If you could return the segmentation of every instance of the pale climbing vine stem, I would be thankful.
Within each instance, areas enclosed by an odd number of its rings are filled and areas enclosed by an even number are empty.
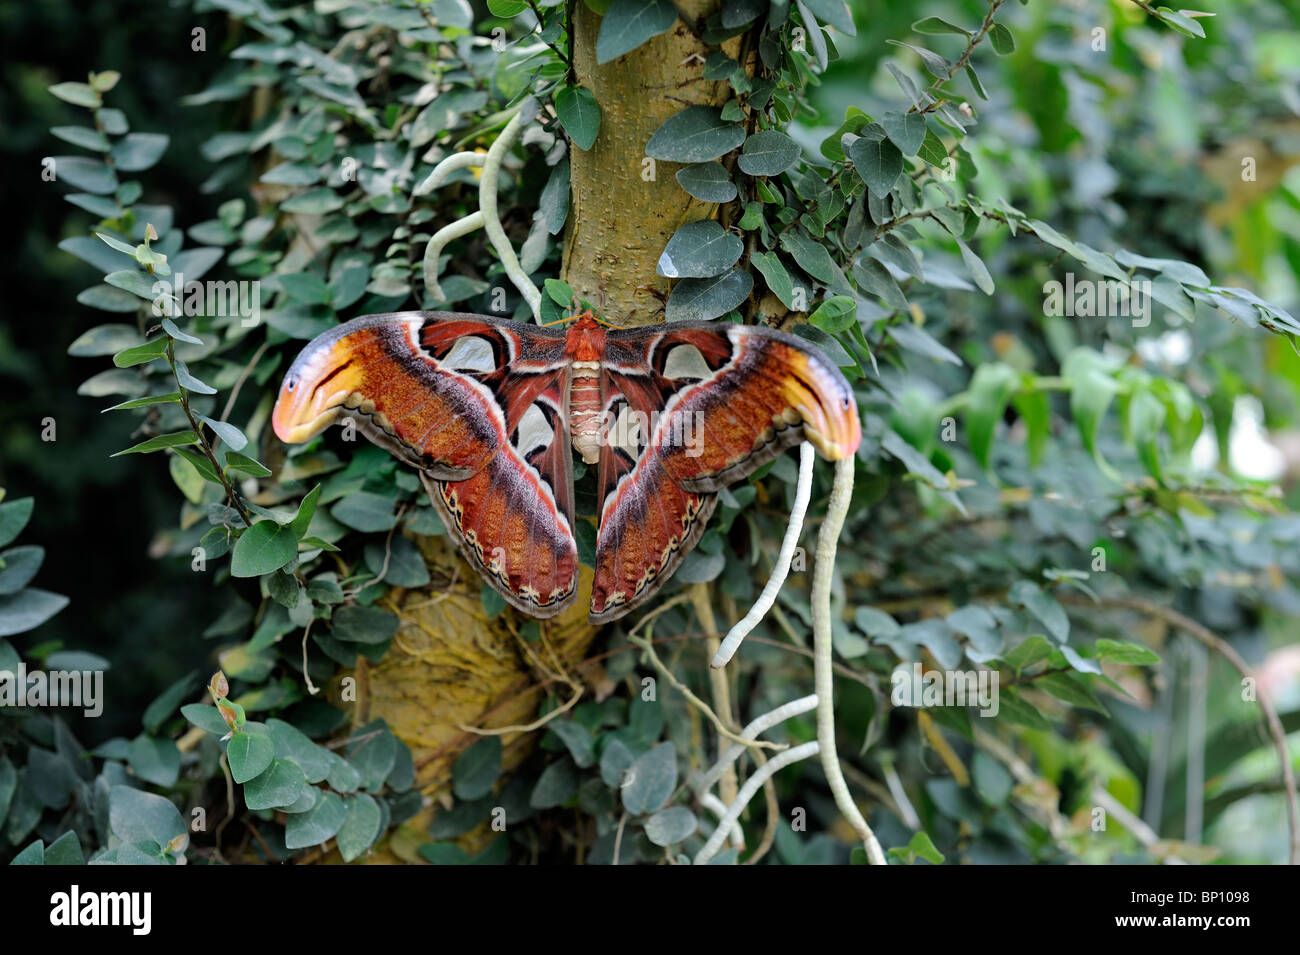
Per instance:
[[[852,493],[855,461],[852,456],[836,462],[832,489],[825,518],[820,529],[815,559],[811,604],[814,645],[814,687],[818,699],[817,724],[821,762],[836,804],[861,839],[870,863],[884,865],[886,860],[878,840],[853,800],[839,764],[835,741],[834,688],[831,624],[831,586],[839,535],[847,515]]]

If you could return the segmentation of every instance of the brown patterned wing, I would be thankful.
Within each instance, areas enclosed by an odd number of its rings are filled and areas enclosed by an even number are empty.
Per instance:
[[[540,618],[558,613],[576,597],[578,558],[573,532],[572,466],[567,431],[567,369],[562,332],[489,317],[460,313],[410,312],[362,317],[328,332],[307,345],[287,373],[273,416],[275,431],[286,442],[303,442],[333,422],[350,417],[368,438],[419,470],[433,504],[468,561],[509,603]]]
[[[602,367],[606,431],[602,444],[598,496],[602,502],[591,616],[596,624],[615,619],[653,595],[696,544],[715,505],[715,492],[740,480],[805,437],[827,458],[838,459],[855,453],[861,438],[854,394],[838,370],[807,342],[771,329],[719,323],[678,323],[672,325],[609,332]]]

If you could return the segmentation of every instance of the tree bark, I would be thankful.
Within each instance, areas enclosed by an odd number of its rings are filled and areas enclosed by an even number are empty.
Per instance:
[[[604,317],[620,327],[661,322],[670,282],[656,273],[657,261],[671,235],[686,222],[716,216],[717,205],[691,198],[674,179],[680,164],[665,162],[646,163],[645,145],[662,122],[688,105],[722,106],[730,94],[727,82],[703,79],[703,67],[709,50],[682,16],[699,23],[718,6],[717,0],[697,0],[677,4],[680,14],[672,29],[604,66],[596,63],[595,44],[601,17],[576,0],[574,16],[574,63],[577,81],[592,91],[602,111],[601,129],[591,151],[571,150],[571,204],[565,237],[563,276],[579,296],[603,304]],[[740,40],[734,39],[722,48],[734,57]]]

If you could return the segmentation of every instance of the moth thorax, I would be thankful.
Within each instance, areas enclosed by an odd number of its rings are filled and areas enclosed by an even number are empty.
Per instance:
[[[599,364],[595,362],[574,362],[570,394],[570,426],[573,446],[585,464],[595,464],[599,461],[602,438],[603,415],[599,379]]]

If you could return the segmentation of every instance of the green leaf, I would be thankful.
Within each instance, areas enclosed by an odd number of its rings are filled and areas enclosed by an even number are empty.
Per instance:
[[[677,779],[677,758],[672,742],[664,742],[655,746],[634,761],[629,769],[627,783],[621,790],[623,806],[633,815],[642,815],[657,810],[664,805],[676,787]]]
[[[1098,639],[1093,648],[1098,659],[1120,664],[1141,665],[1152,665],[1160,662],[1161,658],[1147,647],[1136,643],[1116,641],[1108,639]]]
[[[666,309],[667,321],[694,321],[709,320],[723,315],[742,304],[749,295],[753,286],[753,277],[748,273],[736,267],[716,277],[703,279],[681,279],[673,287]]]
[[[937,849],[926,832],[922,831],[914,834],[905,848],[890,848],[889,854],[909,864],[920,858],[935,865],[941,865],[945,858]]]
[[[155,287],[156,281],[136,268],[115,271],[105,275],[105,284],[118,288],[147,301],[153,301],[155,297]]]
[[[1062,367],[1062,375],[1070,385],[1071,412],[1085,447],[1108,474],[1113,472],[1102,460],[1096,441],[1101,422],[1119,386],[1112,377],[1110,361],[1098,353],[1086,348],[1077,348],[1068,355]]]
[[[169,739],[161,739],[142,734],[131,742],[128,749],[127,760],[134,774],[142,780],[164,788],[169,788],[175,784],[179,776],[181,760],[181,754],[175,743]]]
[[[254,477],[265,477],[270,476],[272,472],[258,461],[237,452],[227,451],[225,467],[227,471],[235,471],[247,474]]]
[[[1204,28],[1195,19],[1184,14],[1163,6],[1156,9],[1157,17],[1184,35],[1195,38],[1205,38]]]
[[[702,201],[714,203],[726,203],[737,197],[738,191],[725,169],[717,160],[686,166],[676,172],[676,179],[680,186],[691,196]]]
[[[852,275],[862,289],[884,301],[890,308],[899,311],[907,309],[908,305],[906,298],[894,277],[882,263],[873,258],[862,256],[853,264]],[[891,336],[896,338],[900,344],[905,344],[905,339],[899,339],[896,333],[914,327],[911,323],[906,322],[901,325],[888,328]]]
[[[1014,37],[1008,28],[1002,24],[996,22],[988,35],[994,50],[998,55],[1009,55],[1015,51],[1015,42]]]
[[[835,334],[848,329],[857,322],[857,303],[851,296],[836,295],[822,301],[809,317],[809,323],[831,334]]]
[[[852,142],[849,148],[849,157],[860,176],[873,193],[879,196],[887,196],[903,170],[903,157],[898,147],[888,139],[874,139],[864,136]]]
[[[804,0],[806,6],[811,10],[818,20],[849,36],[855,36],[856,32],[851,13],[844,0]]]
[[[1086,685],[1086,678],[1072,673],[1049,673],[1033,681],[1033,685],[1045,691],[1055,697],[1075,707],[1094,710],[1103,714],[1108,713]]]
[[[884,113],[881,123],[888,137],[898,148],[904,156],[915,156],[925,140],[928,132],[925,116],[915,112],[891,112]]]
[[[471,801],[488,795],[501,773],[502,765],[502,746],[500,736],[490,736],[479,740],[458,757],[452,769],[452,777],[456,798],[467,801]]]
[[[167,403],[179,403],[181,396],[179,392],[166,393],[166,394],[147,396],[128,400],[104,409],[101,413],[111,411],[132,409]]]
[[[191,671],[166,689],[146,707],[143,717],[143,724],[146,731],[151,734],[156,733],[164,722],[176,715],[181,702],[189,695],[197,675],[197,671]]]
[[[1051,637],[1059,644],[1068,641],[1070,629],[1070,621],[1065,611],[1052,595],[1042,590],[1033,582],[1022,580],[1016,582],[1010,589],[1008,596],[1012,603],[1023,606],[1043,623]]]
[[[763,276],[768,287],[788,309],[794,310],[795,306],[793,295],[794,289],[792,278],[776,252],[759,252],[751,256],[750,262]]]
[[[741,154],[737,159],[737,164],[744,173],[754,176],[775,176],[790,168],[798,160],[800,153],[799,145],[787,134],[778,130],[772,129],[758,132],[745,139]]]
[[[347,819],[347,810],[341,797],[333,792],[324,792],[313,807],[308,812],[291,814],[285,829],[285,846],[289,849],[305,848],[323,843],[337,834]]]
[[[545,221],[547,232],[552,235],[558,234],[566,222],[569,205],[570,181],[570,161],[567,156],[559,161],[550,174],[539,198],[539,211]]]
[[[343,205],[343,200],[327,187],[321,187],[300,194],[284,201],[279,207],[284,212],[320,215],[339,210]]]
[[[334,614],[332,620],[332,633],[335,638],[346,642],[376,645],[384,643],[391,639],[396,632],[399,621],[395,615],[379,608],[352,605],[339,608]]]
[[[63,82],[49,86],[49,92],[59,99],[74,105],[92,109],[98,107],[101,102],[101,95],[88,84],[76,82]]]
[[[394,510],[394,502],[391,498],[369,492],[357,492],[348,495],[335,504],[331,510],[331,515],[341,523],[350,528],[364,532],[376,532],[389,530],[395,525],[397,520]]]
[[[301,731],[292,725],[282,720],[273,718],[267,720],[267,727],[275,744],[277,757],[290,760],[299,766],[305,774],[308,782],[315,783],[324,780],[329,774],[333,766],[332,752],[314,742]]]
[[[130,133],[112,146],[111,155],[118,171],[133,172],[147,170],[156,164],[165,151],[169,143],[169,138],[166,134],[150,133]]]
[[[306,535],[311,521],[314,516],[322,490],[322,485],[316,485],[302,500],[296,513],[295,517],[289,526],[296,537],[301,538]]]
[[[487,0],[487,6],[492,15],[505,19],[511,19],[529,7],[524,0]]]
[[[231,556],[230,573],[236,577],[252,577],[270,573],[286,565],[297,556],[298,539],[291,526],[282,526],[272,520],[262,520],[243,532],[235,543]]]
[[[300,272],[278,275],[279,281],[286,294],[293,300],[309,304],[323,304],[329,301],[329,291],[325,282],[318,274],[307,272]]]
[[[651,38],[672,28],[677,18],[676,7],[668,0],[613,0],[601,20],[596,42],[597,64],[603,65],[637,48]]]
[[[205,456],[183,448],[174,448],[174,453],[188,462],[201,477],[205,480],[218,485],[222,483],[220,477],[209,459]]]
[[[592,91],[584,86],[573,87],[569,86],[559,91],[554,98],[558,118],[576,146],[585,151],[592,148],[599,132],[601,121],[601,110]]]
[[[247,723],[242,730],[233,734],[228,742],[227,757],[234,781],[243,784],[255,778],[269,767],[274,757],[275,746],[269,733],[252,728],[255,724]]]
[[[64,141],[83,148],[99,152],[108,152],[109,144],[105,136],[97,130],[88,127],[76,126],[59,126],[50,128],[51,133],[56,137]]]
[[[977,368],[972,378],[969,390],[970,397],[966,417],[969,444],[972,454],[980,465],[987,470],[990,466],[991,452],[997,426],[1001,421],[1011,397],[1020,382],[1020,375],[1014,368],[1002,363],[988,363]]]
[[[182,706],[179,711],[192,725],[219,736],[225,735],[229,728],[215,706],[204,703],[195,703]]]
[[[29,583],[39,569],[44,559],[44,548],[37,546],[29,545],[9,549],[0,553],[0,596],[7,596],[18,592]]]
[[[814,278],[836,292],[850,295],[852,290],[827,250],[822,244],[797,231],[792,230],[781,234],[780,244],[785,251],[789,252],[798,266]]]
[[[933,167],[943,168],[948,159],[948,152],[941,139],[931,130],[927,128],[924,138],[918,152],[919,157]]]
[[[996,806],[1004,804],[1011,793],[1014,781],[1011,775],[1002,764],[982,751],[977,751],[974,756],[972,770],[972,779],[976,793],[989,805]]]
[[[965,29],[939,17],[930,16],[915,22],[911,28],[916,32],[931,35],[954,34],[969,37],[971,33]]]
[[[590,729],[573,719],[562,719],[551,722],[548,728],[563,741],[575,763],[582,768],[588,768],[595,763],[594,742]]]
[[[80,190],[96,195],[107,195],[112,193],[118,188],[118,180],[111,167],[101,160],[81,157],[60,156],[54,158],[54,173],[57,181],[68,183]]]
[[[118,367],[129,367],[149,362],[165,355],[169,342],[167,336],[163,335],[137,346],[130,347],[114,355],[113,362]]]
[[[578,789],[578,776],[573,761],[567,757],[551,762],[541,773],[530,794],[529,806],[536,809],[547,809],[562,806],[575,796]]]
[[[741,145],[745,138],[745,131],[742,126],[722,120],[720,109],[692,105],[666,120],[653,134],[646,147],[646,156],[659,160],[696,164],[714,160]]]
[[[350,862],[358,857],[375,842],[381,832],[383,815],[378,804],[374,798],[368,795],[362,794],[344,799],[347,812],[345,819],[336,836],[336,842],[344,862]]]
[[[572,306],[575,295],[571,286],[563,280],[549,278],[544,281],[545,291],[549,298],[563,309],[568,309]]]
[[[745,247],[739,237],[725,231],[719,223],[711,219],[686,223],[671,237],[659,259],[657,270],[660,275],[671,278],[712,278],[725,272],[738,261]]]
[[[41,839],[37,839],[13,857],[9,865],[14,866],[45,866],[45,859],[44,844]]]
[[[26,497],[0,504],[0,546],[5,546],[15,539],[28,523],[34,508],[34,498]]]
[[[1158,481],[1163,481],[1158,440],[1164,429],[1167,407],[1149,390],[1143,388],[1135,391],[1128,405],[1128,429],[1142,463],[1147,472]]]
[[[1014,649],[1002,655],[1001,659],[1009,666],[1018,671],[1035,663],[1048,658],[1054,652],[1055,648],[1047,639],[1039,635],[1032,635],[1019,643]]]
[[[70,830],[65,832],[51,843],[45,850],[44,857],[44,865],[51,866],[85,865],[85,860],[78,836],[74,831]]]
[[[147,453],[164,449],[199,444],[199,439],[194,431],[184,431],[156,436],[110,456],[115,457],[135,453]]]
[[[78,303],[101,310],[116,313],[133,313],[138,310],[140,303],[134,295],[121,289],[112,287],[105,282],[86,288],[76,296]],[[134,337],[139,338],[138,332]]]
[[[995,287],[993,280],[987,268],[979,256],[974,253],[962,238],[954,236],[960,250],[963,261],[977,287],[987,295],[992,295]]]
[[[673,806],[656,813],[646,821],[645,830],[647,838],[656,845],[666,847],[683,841],[695,833],[698,827],[698,820],[689,808],[682,806]]]
[[[274,758],[268,767],[245,784],[244,797],[248,809],[256,811],[290,806],[304,796],[308,788],[308,782],[302,769],[290,759]]]
[[[1014,407],[1025,424],[1027,433],[1026,442],[1031,466],[1037,467],[1041,461],[1051,427],[1051,410],[1047,395],[1043,391],[1034,390],[1019,393],[1012,400]]]
[[[124,842],[150,841],[165,847],[179,837],[187,834],[185,823],[175,805],[163,797],[124,785],[118,785],[111,789],[109,795],[109,829],[116,837]]]

